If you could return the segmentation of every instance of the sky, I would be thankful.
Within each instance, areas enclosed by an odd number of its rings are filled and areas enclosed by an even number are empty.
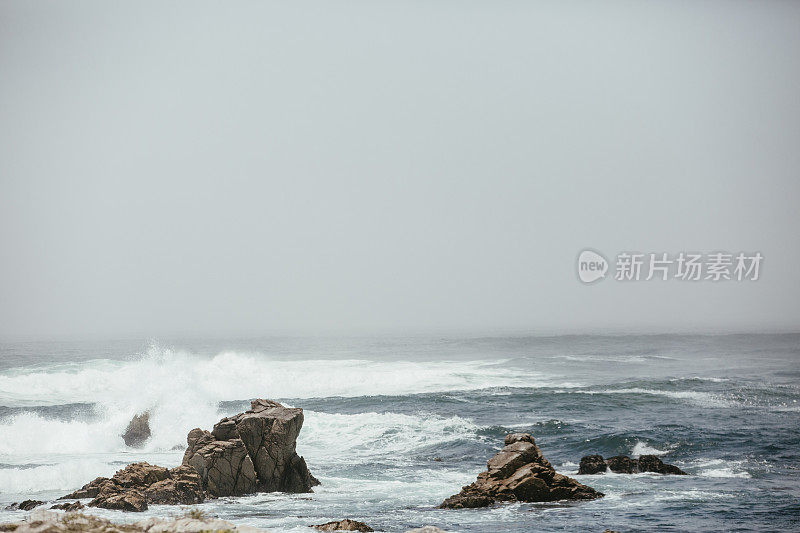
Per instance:
[[[2,337],[424,333],[455,332],[460,334],[701,331],[800,331],[800,96],[800,2],[492,2],[458,1],[140,2],[0,0],[0,333]],[[758,281],[615,281],[612,275],[587,286],[576,277],[576,257],[589,247],[612,261],[619,252],[760,252],[764,257]]]

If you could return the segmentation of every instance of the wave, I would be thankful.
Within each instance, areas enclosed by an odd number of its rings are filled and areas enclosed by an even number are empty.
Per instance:
[[[639,441],[635,443],[630,454],[634,457],[638,457],[642,455],[663,455],[669,452],[666,450],[662,450],[649,446],[646,442]]]
[[[376,361],[355,359],[339,360],[281,360],[258,354],[224,352],[210,358],[196,356],[186,352],[153,347],[142,358],[129,361],[95,360],[85,362],[60,364],[34,369],[13,369],[0,374],[0,406],[39,406],[71,403],[116,401],[122,398],[136,398],[140,408],[144,409],[177,395],[192,392],[195,396],[215,402],[261,397],[280,398],[306,398],[393,395],[460,390],[472,390],[490,387],[527,387],[549,385],[548,380],[541,373],[507,368],[502,360],[484,361]]]
[[[171,467],[180,463],[183,449],[172,449],[175,443],[185,442],[186,434],[195,425],[186,423],[170,426],[154,425],[152,438],[142,450],[127,449],[118,434],[123,419],[117,414],[90,422],[49,420],[34,414],[17,415],[0,427],[0,453],[4,458],[4,468],[0,469],[0,492],[11,493],[75,489],[99,475],[108,476],[129,462],[145,460]],[[413,415],[389,413],[330,414],[306,410],[304,427],[298,440],[297,449],[310,462],[323,469],[327,466],[371,462],[394,463],[413,461],[415,456],[432,454],[434,450],[439,451],[449,443],[455,443],[474,437],[480,428],[471,421],[457,416],[445,417],[424,413]],[[45,455],[49,464],[32,464]],[[216,413],[213,418],[214,423],[223,413]],[[200,427],[211,427],[211,422]],[[9,464],[11,457],[16,464]]]
[[[674,391],[646,389],[638,388],[611,389],[595,390],[565,390],[556,392],[586,394],[605,394],[609,395],[620,394],[643,395],[660,396],[678,400],[686,401],[702,407],[716,407],[720,408],[731,407],[734,403],[713,393],[698,391]]]

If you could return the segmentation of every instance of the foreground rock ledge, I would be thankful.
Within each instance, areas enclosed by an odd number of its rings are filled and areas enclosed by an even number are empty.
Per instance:
[[[460,493],[446,499],[439,507],[452,509],[486,507],[496,502],[548,502],[562,500],[589,500],[603,497],[604,494],[569,477],[557,473],[550,463],[544,458],[533,437],[525,433],[506,435],[504,448],[487,462],[488,471],[479,474],[476,482],[464,487]]]
[[[131,524],[118,524],[102,518],[78,513],[61,514],[51,511],[38,510],[33,512],[27,521],[4,524],[0,524],[0,532],[31,533],[76,533],[80,532],[95,533],[166,533],[170,532],[193,533],[208,532],[268,533],[268,531],[248,526],[240,525],[214,518],[202,516],[198,517],[187,516],[175,519],[167,519],[151,518]]]

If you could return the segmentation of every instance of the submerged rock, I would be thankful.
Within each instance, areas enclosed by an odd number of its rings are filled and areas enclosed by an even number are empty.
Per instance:
[[[149,425],[149,411],[145,412],[140,414],[136,414],[129,423],[122,437],[126,445],[130,447],[137,448],[142,447],[152,434]]]
[[[62,510],[70,512],[86,508],[80,501],[74,501],[76,502],[58,504],[51,506],[50,509],[57,510]]]
[[[5,531],[19,533],[165,533],[235,532],[240,533],[269,533],[263,530],[248,526],[239,526],[230,522],[214,518],[202,516],[186,516],[174,519],[151,518],[131,524],[125,524],[115,523],[103,518],[77,513],[60,514],[52,511],[38,510],[33,512],[27,520],[8,524],[0,524],[0,532]]]
[[[478,475],[477,481],[463,488],[461,492],[446,499],[439,508],[465,508],[484,507],[500,501],[545,502],[561,500],[591,500],[605,495],[571,478],[557,473],[549,462],[543,456],[534,439],[529,433],[508,434],[505,439],[505,447],[487,462],[488,470]]]
[[[200,477],[192,468],[182,466],[172,469],[141,462],[131,464],[120,470],[111,478],[99,477],[74,492],[60,499],[72,499],[93,498],[88,506],[137,512],[147,510],[148,504],[192,504],[204,502],[204,494]]]
[[[277,491],[296,493],[312,492],[312,487],[320,483],[311,475],[303,458],[296,453],[296,440],[303,425],[303,411],[299,408],[288,408],[276,402],[263,399],[251,401],[251,409],[243,413],[220,420],[210,432],[195,428],[187,436],[188,447],[183,458],[183,464],[193,467],[201,477],[204,489],[213,497]]]
[[[333,521],[323,524],[311,526],[321,531],[347,531],[370,532],[375,531],[365,523],[349,519],[345,519],[338,521]]]
[[[590,475],[602,473],[608,470],[617,473],[634,474],[632,473],[653,472],[662,474],[679,475],[686,475],[688,474],[676,466],[664,463],[656,455],[642,455],[637,459],[633,459],[627,456],[616,456],[604,459],[599,455],[591,455],[581,458],[578,473],[580,475]]]

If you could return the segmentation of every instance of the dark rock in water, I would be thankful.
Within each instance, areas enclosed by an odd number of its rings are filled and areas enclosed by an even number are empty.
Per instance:
[[[601,455],[589,455],[581,458],[578,473],[580,475],[595,474],[602,473],[607,471],[607,465],[604,459]]]
[[[613,472],[629,474],[645,472],[653,472],[662,474],[681,475],[686,475],[688,474],[676,466],[663,463],[656,455],[643,455],[638,459],[632,459],[627,456],[617,456],[604,459],[599,455],[590,455],[581,458],[578,475],[588,475],[606,472],[607,469]]]
[[[219,496],[242,495],[260,491],[267,492],[279,491],[297,493],[309,492],[319,481],[311,475],[303,458],[296,454],[296,440],[303,425],[303,410],[298,408],[287,408],[276,402],[263,399],[252,400],[250,410],[232,417],[223,418],[210,432],[195,428],[187,436],[188,447],[184,455],[183,464],[193,467],[202,478],[203,485],[209,496]]]
[[[371,527],[364,523],[349,519],[346,519],[338,521],[334,521],[323,524],[311,526],[321,531],[348,531],[371,532],[375,531]]]
[[[688,474],[676,466],[663,463],[656,455],[641,455],[638,461],[638,468],[640,472],[656,472],[661,474],[680,475],[688,475]]]
[[[626,456],[615,456],[607,459],[606,462],[610,471],[617,473],[624,473],[631,474],[637,470],[637,461]]]
[[[18,503],[13,503],[5,508],[7,510],[20,510],[29,511],[40,505],[44,504],[45,502],[37,500],[25,500]]]
[[[61,498],[69,499],[94,498],[88,506],[129,511],[145,511],[149,504],[182,504],[186,505],[204,502],[204,495],[200,476],[191,468],[183,466],[172,469],[141,462],[131,464],[119,471],[111,478],[99,477],[76,491]]]
[[[461,492],[446,499],[439,507],[456,509],[488,506],[497,501],[547,502],[562,500],[588,500],[605,496],[594,489],[566,476],[557,473],[549,462],[544,457],[530,434],[519,433],[507,435],[505,439],[505,447],[487,462],[487,471],[479,474],[476,482],[462,488]]]
[[[135,415],[129,423],[125,431],[122,435],[123,440],[127,446],[137,448],[142,447],[152,434],[149,425],[149,412],[145,412],[140,414]]]
[[[86,508],[80,501],[75,501],[77,502],[58,504],[54,505],[49,508],[54,509],[68,511],[75,511]]]

